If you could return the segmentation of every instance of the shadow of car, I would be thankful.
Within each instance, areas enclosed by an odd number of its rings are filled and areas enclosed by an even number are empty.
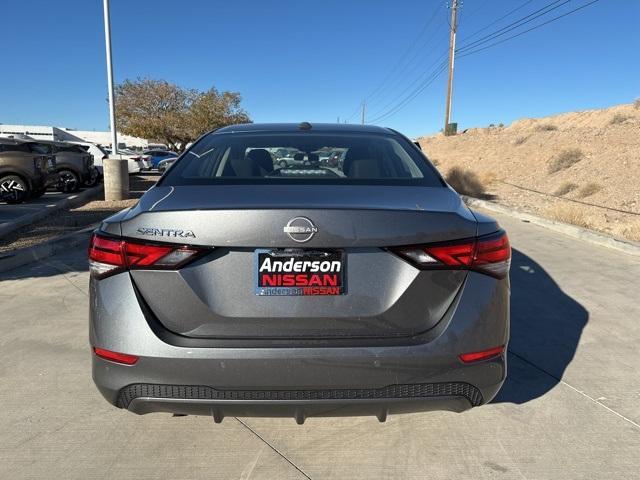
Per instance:
[[[507,402],[521,404],[542,396],[560,382],[566,369],[573,359],[577,349],[582,332],[589,319],[589,313],[581,304],[565,293],[543,267],[528,256],[514,248],[512,251],[511,276],[511,336],[509,346],[509,368],[506,383],[492,403]]]

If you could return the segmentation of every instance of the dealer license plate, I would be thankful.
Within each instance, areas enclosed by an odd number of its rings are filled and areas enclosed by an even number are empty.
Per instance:
[[[297,250],[291,249],[273,250],[259,249],[255,251],[256,289],[256,295],[266,296],[281,295],[341,295],[345,293],[344,252],[337,250]]]

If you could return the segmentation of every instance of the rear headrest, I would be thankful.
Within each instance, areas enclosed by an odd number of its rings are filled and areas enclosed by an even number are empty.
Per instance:
[[[273,159],[270,153],[265,149],[254,149],[249,151],[247,155],[247,159],[251,161],[258,166],[261,171],[262,175],[267,174],[273,172],[274,168]]]
[[[260,176],[260,170],[257,164],[249,158],[235,157],[231,157],[224,169],[223,176],[239,177],[241,178],[256,177]]]
[[[350,178],[380,178],[384,177],[384,174],[380,160],[376,158],[372,158],[368,148],[364,147],[354,147],[349,149],[345,157],[343,165],[343,171],[346,176]]]

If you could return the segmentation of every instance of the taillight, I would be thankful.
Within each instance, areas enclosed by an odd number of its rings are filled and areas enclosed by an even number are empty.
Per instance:
[[[138,361],[139,357],[134,355],[126,354],[112,351],[95,347],[93,347],[94,352],[97,356],[110,361],[127,365],[134,365]]]
[[[459,355],[460,360],[465,363],[472,363],[490,359],[502,355],[505,349],[505,346],[498,346],[486,350],[475,352],[466,353]]]
[[[89,247],[89,262],[91,275],[97,278],[103,278],[125,270],[140,269],[178,269],[193,260],[205,250],[188,246],[161,244],[153,244],[109,237],[93,233]]]
[[[509,273],[511,254],[511,250],[507,234],[502,229],[496,233],[472,239],[453,242],[419,246],[393,248],[391,250],[408,260],[419,268],[428,269],[463,269],[479,271],[498,278],[504,278]]]

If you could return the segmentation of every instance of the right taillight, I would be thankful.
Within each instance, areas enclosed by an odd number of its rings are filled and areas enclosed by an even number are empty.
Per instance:
[[[103,278],[125,270],[138,269],[177,269],[199,256],[204,250],[196,247],[164,244],[157,244],[133,241],[129,239],[114,238],[94,233],[91,238],[88,252],[90,271],[91,275],[97,278]]]
[[[461,269],[478,271],[499,278],[504,278],[509,273],[511,254],[511,250],[507,234],[502,230],[495,233],[473,239],[427,245],[393,248],[391,250],[409,261],[418,267],[424,269]]]

